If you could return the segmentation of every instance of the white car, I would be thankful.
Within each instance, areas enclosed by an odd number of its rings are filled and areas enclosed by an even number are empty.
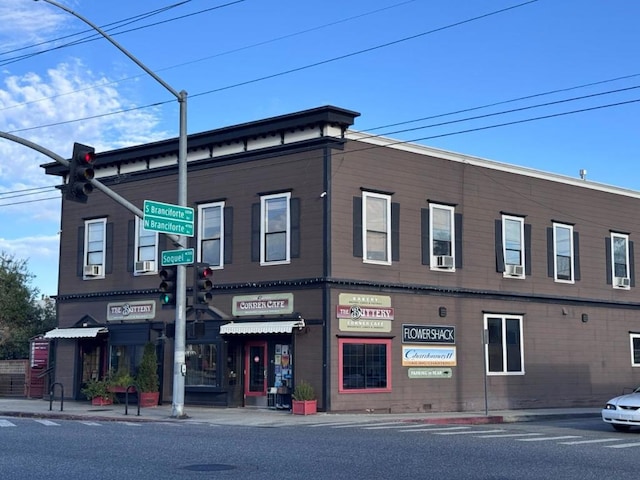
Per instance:
[[[640,426],[640,386],[631,393],[622,395],[614,398],[608,401],[605,407],[601,412],[603,421],[610,424],[615,430],[627,432],[633,426]]]

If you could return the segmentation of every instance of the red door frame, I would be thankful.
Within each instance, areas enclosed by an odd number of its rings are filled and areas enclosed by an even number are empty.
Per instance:
[[[244,368],[245,372],[244,385],[244,396],[266,396],[267,394],[267,354],[267,341],[250,341],[245,343],[245,351]],[[261,348],[261,355],[260,353],[261,362],[256,362],[262,365],[263,387],[262,391],[250,390],[252,367],[254,367],[254,359],[252,353],[252,347],[256,347]]]

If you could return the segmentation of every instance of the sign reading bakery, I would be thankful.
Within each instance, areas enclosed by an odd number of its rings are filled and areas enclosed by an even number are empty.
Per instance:
[[[339,328],[341,331],[360,332],[390,332],[392,324],[391,321],[394,320],[394,310],[391,306],[391,297],[386,296],[359,294],[343,294],[339,294],[339,303],[336,308],[336,314],[339,321]]]
[[[233,316],[248,316],[271,315],[276,315],[289,314],[293,313],[293,294],[288,293],[282,294],[251,295],[243,296],[237,296],[233,297],[232,306],[232,312]]]

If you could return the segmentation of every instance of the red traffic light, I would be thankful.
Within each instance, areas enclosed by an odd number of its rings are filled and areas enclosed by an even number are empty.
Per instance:
[[[95,152],[93,151],[87,151],[78,159],[83,163],[89,165],[93,164],[95,161]]]

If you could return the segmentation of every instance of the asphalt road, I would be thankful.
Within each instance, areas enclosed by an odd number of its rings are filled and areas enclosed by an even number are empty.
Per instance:
[[[191,479],[211,478],[222,479],[412,479],[537,480],[558,479],[567,480],[638,479],[637,457],[640,450],[640,430],[620,434],[596,419],[587,419],[490,425],[431,425],[373,421],[366,424],[318,424],[260,427],[160,422],[141,423],[52,420],[0,417],[0,478],[5,479]]]

